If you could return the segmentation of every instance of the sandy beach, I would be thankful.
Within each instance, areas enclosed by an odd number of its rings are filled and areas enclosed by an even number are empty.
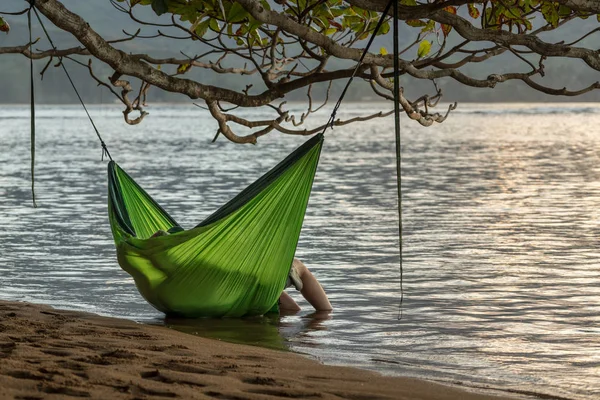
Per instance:
[[[132,321],[103,317],[87,313],[57,310],[47,306],[16,302],[0,302],[0,399],[53,399],[79,397],[102,399],[145,399],[160,398],[248,400],[252,399],[303,398],[367,400],[374,399],[458,399],[471,400],[498,399],[502,397],[464,391],[462,389],[414,379],[381,376],[375,373],[346,367],[327,366],[297,354],[197,337],[158,326],[139,324]]]

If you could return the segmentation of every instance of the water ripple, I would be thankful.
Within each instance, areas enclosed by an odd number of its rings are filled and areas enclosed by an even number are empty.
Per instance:
[[[36,183],[39,209],[32,209],[30,197],[27,106],[4,106],[0,111],[0,225],[0,296],[160,324],[200,335],[309,353],[328,363],[353,365],[391,373],[521,391],[533,391],[571,398],[592,399],[600,397],[600,252],[597,242],[600,231],[600,136],[592,127],[598,126],[600,108],[593,104],[509,105],[463,106],[445,124],[426,130],[407,122],[403,127],[403,180],[405,299],[399,321],[399,273],[393,125],[391,119],[334,129],[327,137],[298,251],[328,291],[336,310],[330,318],[308,313],[272,319],[169,321],[143,301],[129,276],[118,267],[107,220],[105,162],[100,161],[100,149],[79,107],[47,106],[39,109]],[[295,148],[303,139],[274,135],[264,138],[259,146],[241,147],[222,141],[210,145],[215,123],[194,106],[161,106],[140,126],[126,128],[113,107],[92,107],[92,112],[118,162],[184,226],[195,225]],[[344,106],[348,117],[383,107],[377,104]],[[315,125],[327,117],[325,110],[316,116]]]

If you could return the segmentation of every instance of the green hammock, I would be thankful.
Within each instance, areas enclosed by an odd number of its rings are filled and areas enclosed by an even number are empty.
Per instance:
[[[310,139],[271,170],[197,226],[186,231],[177,223],[123,170],[114,162],[64,63],[60,64],[76,94],[101,144],[103,153],[111,159],[108,167],[109,189],[109,218],[117,250],[119,265],[133,277],[142,296],[152,305],[166,314],[185,317],[262,315],[277,308],[277,301],[285,285],[294,257],[322,146],[324,132],[336,124],[336,114],[351,83],[361,67],[369,49],[393,5],[396,17],[398,1],[390,0],[376,26],[321,133]],[[400,184],[400,125],[399,102],[395,103],[400,245],[400,269],[402,286],[402,230]],[[35,112],[33,62],[30,58],[31,102],[31,187],[35,206],[34,176],[35,154]],[[32,35],[31,15],[35,15],[53,49],[57,50],[35,7],[35,2],[31,0],[31,6],[27,14],[30,39]],[[399,99],[399,61],[397,55],[394,60],[394,97]],[[394,17],[394,54],[398,55],[398,18]],[[168,235],[156,236],[157,231],[168,231]]]
[[[188,317],[236,317],[248,315],[261,315],[277,308],[277,301],[284,287],[293,261],[323,142],[323,135],[319,134],[306,142],[276,166],[197,226],[185,231],[123,170],[112,160],[108,165],[109,188],[109,216],[119,263],[133,278],[142,296],[157,309],[167,314]],[[169,231],[169,235],[152,237],[158,230]]]

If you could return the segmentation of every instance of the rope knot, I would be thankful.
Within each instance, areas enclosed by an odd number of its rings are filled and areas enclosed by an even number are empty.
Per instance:
[[[334,110],[331,115],[329,124],[328,125],[332,130],[334,127],[336,117],[337,109],[334,109]]]
[[[107,156],[112,162],[112,158],[110,154],[104,141],[102,140],[100,140],[102,149],[101,160],[104,161],[104,157]]]

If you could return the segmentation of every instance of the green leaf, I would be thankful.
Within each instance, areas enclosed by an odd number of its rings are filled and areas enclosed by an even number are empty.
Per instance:
[[[572,11],[569,7],[562,5],[560,5],[558,11],[559,16],[563,18],[568,16],[571,15]]]
[[[420,20],[416,20],[412,19],[414,20],[405,20],[406,24],[412,27],[422,27],[426,26],[426,23],[424,21]]]
[[[207,19],[200,23],[199,23],[195,30],[195,34],[199,37],[202,38],[206,33],[209,27],[210,19]]]
[[[323,32],[326,36],[330,36],[334,34],[339,31],[335,28],[328,28],[327,30],[326,28],[324,32]]]
[[[210,29],[216,32],[220,32],[221,29],[217,19],[211,18],[209,21],[209,25]]]
[[[331,12],[334,17],[339,17],[345,14],[351,8],[348,6],[342,6],[340,7],[331,8],[330,10]]]
[[[167,12],[168,12],[168,6],[169,0],[153,0],[152,3],[152,8],[156,14],[160,16],[161,15]]]
[[[0,31],[3,32],[7,33],[10,31],[10,27],[8,23],[1,17],[0,18]]]
[[[354,15],[350,15],[344,17],[342,25],[345,28],[349,28],[355,32],[359,31],[358,27],[362,27],[364,24],[363,25],[363,20],[358,16]]]
[[[248,13],[244,8],[242,5],[235,1],[229,10],[227,17],[227,21],[230,23],[235,23],[240,22],[246,19],[248,15]]]
[[[432,44],[429,40],[424,40],[420,43],[417,54],[418,58],[422,58],[427,56],[430,52],[431,50]]]
[[[543,15],[545,20],[554,27],[556,28],[558,25],[559,18],[558,11],[557,7],[552,3],[545,2],[542,6],[541,9]]]
[[[324,16],[320,16],[322,17],[314,18],[313,21],[314,23],[320,27],[320,28],[325,29],[329,28],[330,24],[329,19]]]
[[[254,30],[261,26],[262,24],[263,23],[255,19],[251,16],[249,16],[249,21],[248,30],[249,32]]]
[[[470,16],[475,19],[479,18],[480,14],[480,12],[479,10],[474,4],[470,3],[468,5],[468,11]]]
[[[423,33],[432,32],[435,30],[435,21],[433,20],[429,20],[426,25],[422,28],[421,32]]]
[[[390,30],[390,25],[388,22],[384,22],[380,28],[377,34],[379,35],[383,35],[387,34]]]
[[[267,0],[261,0],[261,5],[266,9],[264,10],[271,11],[271,6]]]
[[[184,74],[190,70],[192,66],[190,65],[192,64],[181,64],[177,69],[177,73],[180,74]]]

